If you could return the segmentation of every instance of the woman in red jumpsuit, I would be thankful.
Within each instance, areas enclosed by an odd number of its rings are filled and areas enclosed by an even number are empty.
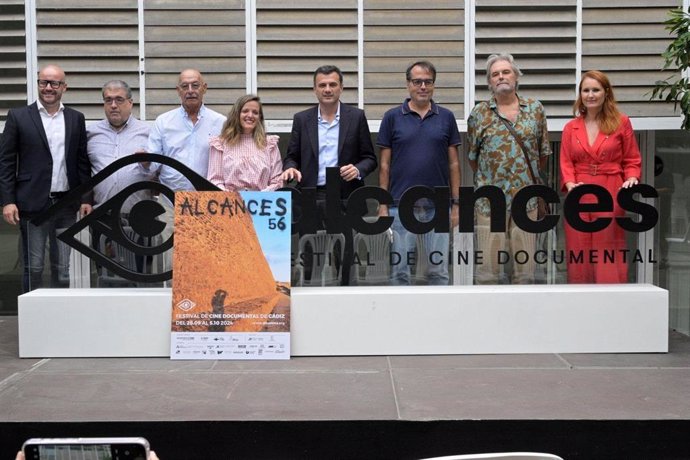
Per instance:
[[[627,188],[637,184],[641,173],[641,156],[629,118],[619,111],[609,79],[603,72],[593,70],[583,74],[579,86],[578,97],[574,105],[575,118],[566,124],[563,130],[560,157],[561,184],[567,193],[581,184],[595,184],[606,188],[613,198],[614,206],[613,213],[581,213],[580,217],[587,222],[597,218],[621,216],[626,213],[618,206],[616,198],[620,188]],[[579,232],[565,223],[567,272],[569,283],[626,283],[628,278],[628,261],[624,260],[623,251],[626,247],[626,237],[623,229],[613,221],[604,229],[593,233]],[[596,198],[591,195],[585,195],[580,202],[595,202]],[[615,257],[605,257],[604,251]],[[578,261],[577,254],[584,252]]]

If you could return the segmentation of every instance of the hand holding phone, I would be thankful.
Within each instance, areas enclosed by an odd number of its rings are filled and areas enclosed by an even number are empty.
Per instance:
[[[156,454],[153,450],[150,450],[148,460],[159,460],[159,459]],[[19,451],[16,456],[15,460],[26,460],[26,458],[24,455],[23,451]]]
[[[148,440],[140,437],[110,438],[57,438],[53,439],[41,438],[28,439],[24,444],[21,452],[22,456],[17,455],[17,459],[30,460],[43,460],[57,458],[70,460],[74,459],[113,460],[158,460],[154,453],[151,457]]]

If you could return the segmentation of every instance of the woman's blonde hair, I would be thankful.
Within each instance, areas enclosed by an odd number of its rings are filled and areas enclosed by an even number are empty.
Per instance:
[[[224,142],[229,145],[237,144],[242,134],[241,119],[241,110],[248,102],[255,101],[259,104],[259,120],[253,132],[253,138],[256,145],[262,149],[266,147],[266,134],[265,130],[263,108],[259,97],[252,94],[247,94],[238,98],[228,115],[226,122],[224,123],[219,137]]]

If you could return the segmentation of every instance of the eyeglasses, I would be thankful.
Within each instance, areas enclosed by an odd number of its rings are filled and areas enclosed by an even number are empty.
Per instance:
[[[46,88],[50,84],[50,88],[57,89],[62,85],[66,83],[64,81],[48,80],[40,79],[39,78],[38,83],[39,88]]]
[[[192,82],[194,83],[182,83],[178,85],[178,88],[185,91],[189,89],[198,90],[202,87],[202,83],[196,82]]]
[[[420,87],[424,84],[427,88],[428,87],[434,86],[434,80],[428,79],[410,79],[412,80],[408,80],[412,83],[412,85],[416,87]]]
[[[104,98],[103,100],[105,105],[111,105],[114,101],[118,106],[123,104],[127,101],[130,100],[123,97],[117,97],[113,98]]]

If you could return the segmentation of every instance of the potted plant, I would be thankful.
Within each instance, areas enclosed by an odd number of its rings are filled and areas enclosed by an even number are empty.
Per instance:
[[[663,70],[673,70],[678,72],[665,79],[656,81],[650,99],[658,99],[674,103],[674,111],[679,105],[683,118],[681,129],[690,130],[690,82],[687,71],[690,67],[690,12],[686,12],[679,7],[669,12],[669,18],[664,23],[667,30],[675,37],[662,54],[664,61]]]

